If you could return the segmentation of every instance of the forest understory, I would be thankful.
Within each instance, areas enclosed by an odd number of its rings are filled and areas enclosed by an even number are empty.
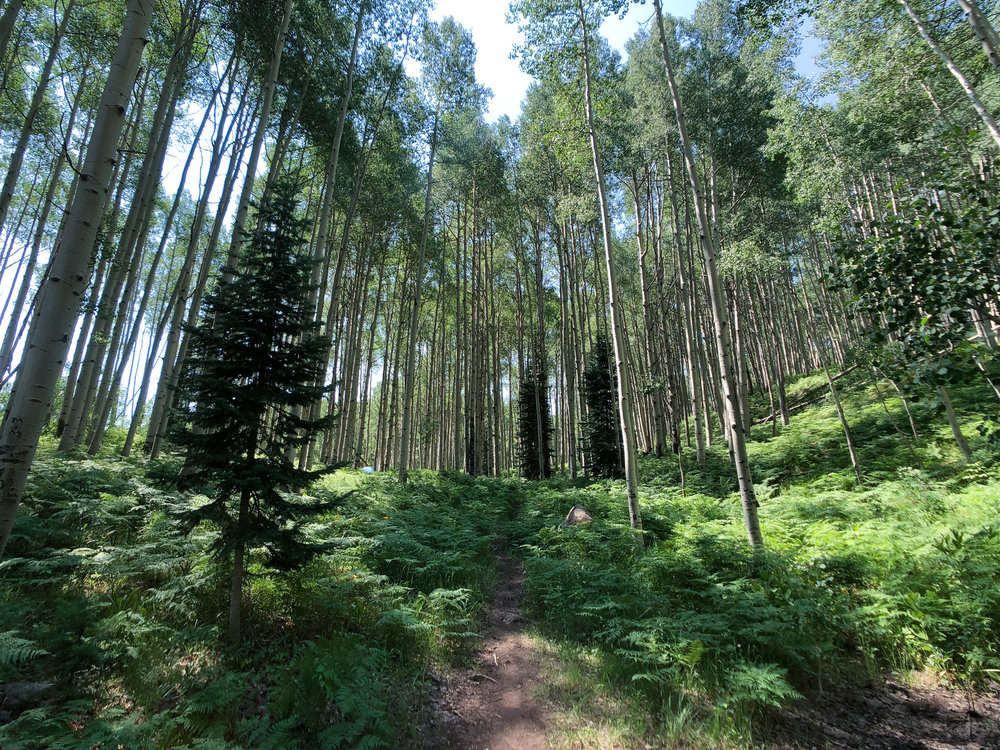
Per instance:
[[[772,437],[770,425],[757,426],[749,446],[755,465],[767,551],[751,552],[743,535],[738,495],[725,452],[713,446],[702,466],[685,447],[685,491],[681,493],[676,458],[642,459],[643,542],[629,526],[623,480],[530,482],[420,471],[404,487],[392,476],[343,470],[318,481],[309,494],[341,499],[307,531],[330,548],[298,571],[277,573],[250,562],[243,645],[221,645],[229,570],[208,551],[216,532],[206,525],[187,537],[178,520],[186,496],[157,484],[177,464],[42,452],[1,573],[6,632],[0,641],[0,745],[7,750],[98,747],[559,748],[991,748],[1000,740],[998,587],[1000,478],[994,447],[974,439],[976,461],[964,463],[939,405],[911,405],[921,440],[910,443],[926,469],[919,469],[892,421],[906,418],[899,399],[877,406],[871,384],[851,373],[840,380],[866,481],[859,486],[850,465],[832,401],[809,405]],[[964,424],[973,424],[984,388],[959,391],[955,404]],[[594,521],[566,527],[566,512],[579,503]],[[811,391],[816,375],[789,386],[790,399]]]

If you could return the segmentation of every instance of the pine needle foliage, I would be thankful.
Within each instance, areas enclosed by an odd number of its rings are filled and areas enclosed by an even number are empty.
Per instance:
[[[582,422],[583,446],[587,471],[592,476],[602,478],[624,478],[624,459],[621,441],[620,415],[617,388],[614,378],[614,364],[612,348],[606,336],[601,334],[596,337],[594,346],[588,358],[584,374],[584,395],[587,411]]]
[[[294,569],[328,547],[306,539],[301,532],[304,523],[336,505],[303,499],[300,492],[331,468],[311,472],[294,466],[295,450],[331,424],[333,416],[312,420],[305,417],[325,393],[325,351],[309,300],[314,261],[306,249],[305,222],[298,217],[297,186],[292,178],[280,178],[259,208],[255,233],[245,246],[237,268],[226,268],[215,291],[206,299],[204,316],[199,326],[189,331],[191,346],[180,390],[182,409],[174,439],[186,452],[186,463],[177,481],[180,488],[201,490],[209,495],[210,501],[182,514],[190,529],[208,520],[220,531],[210,550],[220,558],[232,559],[228,639],[232,645],[241,641],[242,599],[248,553],[264,552],[260,561],[269,568]]]
[[[518,402],[519,414],[519,431],[518,454],[521,477],[531,480],[545,479],[551,477],[552,437],[553,430],[548,396],[547,375],[543,365],[529,362],[525,369],[527,375],[521,379]],[[542,428],[539,431],[539,414]],[[538,439],[541,432],[541,443]]]
[[[173,440],[186,451],[186,462],[178,483],[185,488],[207,490],[212,499],[184,516],[192,527],[202,520],[216,523],[221,531],[212,549],[219,555],[227,555],[243,545],[266,548],[268,566],[292,569],[323,548],[303,542],[298,531],[302,522],[331,506],[301,501],[293,495],[329,470],[301,471],[292,463],[290,449],[302,445],[331,424],[332,416],[310,421],[300,415],[325,394],[323,346],[308,298],[314,261],[305,250],[305,222],[297,216],[297,188],[290,178],[280,179],[258,213],[258,228],[228,283],[221,283],[207,299],[201,325],[190,330],[191,348],[180,390],[181,414]]]

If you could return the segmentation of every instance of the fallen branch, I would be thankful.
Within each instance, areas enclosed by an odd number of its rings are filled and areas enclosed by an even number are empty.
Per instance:
[[[821,391],[828,391],[829,386],[825,381],[822,385],[816,386],[808,389],[801,395],[806,399],[798,401],[793,405],[786,407],[789,413],[799,410],[824,399],[826,395],[817,398],[812,396]],[[754,426],[765,424],[776,419],[781,414],[780,410],[772,413],[766,417],[753,422]],[[831,382],[835,382],[860,367],[860,364],[855,364],[837,375],[831,378]]]

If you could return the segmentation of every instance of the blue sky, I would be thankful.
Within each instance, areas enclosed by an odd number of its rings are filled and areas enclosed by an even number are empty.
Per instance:
[[[494,95],[488,110],[488,119],[494,121],[506,113],[513,121],[519,115],[521,102],[532,79],[521,71],[516,60],[510,59],[511,50],[519,38],[516,26],[506,24],[506,15],[510,0],[438,0],[431,16],[435,20],[440,20],[449,15],[471,32],[478,49],[476,72],[478,82],[491,88]],[[652,3],[637,4],[632,2],[623,20],[615,16],[608,18],[600,29],[601,34],[625,57],[625,43],[651,21],[653,12]],[[800,74],[811,77],[818,71],[812,59],[821,51],[819,41],[808,35],[803,41],[801,53],[795,62]],[[690,17],[694,12],[698,0],[664,0],[664,11],[678,17]]]
[[[519,41],[516,26],[506,24],[506,15],[510,0],[438,0],[431,17],[436,21],[449,15],[471,32],[478,49],[476,72],[478,82],[491,88],[494,96],[489,106],[488,119],[494,121],[504,114],[515,120],[521,109],[520,105],[531,78],[521,71],[517,61],[509,58],[514,44]],[[613,46],[624,54],[625,43],[652,18],[652,3],[642,5],[632,4],[623,20],[611,16],[602,26],[600,30]],[[676,16],[690,16],[694,11],[696,0],[665,0],[664,10]]]

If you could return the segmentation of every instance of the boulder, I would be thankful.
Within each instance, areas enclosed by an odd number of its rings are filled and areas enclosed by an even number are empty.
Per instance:
[[[3,696],[1,703],[4,709],[15,711],[19,711],[39,705],[51,689],[55,687],[55,683],[29,682],[15,682],[0,686]]]
[[[584,507],[580,505],[574,505],[572,509],[569,512],[565,520],[565,524],[567,527],[582,523],[587,523],[593,520],[592,516],[588,513]]]

